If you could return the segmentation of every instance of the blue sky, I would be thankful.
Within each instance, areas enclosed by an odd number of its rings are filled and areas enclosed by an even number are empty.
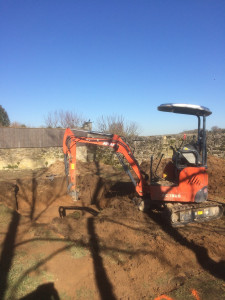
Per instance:
[[[0,0],[0,103],[7,111],[11,122],[16,121],[35,127],[43,125],[45,116],[50,112],[56,110],[70,110],[81,114],[95,123],[96,119],[102,115],[123,115],[127,121],[135,121],[139,126],[143,135],[174,133],[195,128],[197,123],[194,117],[158,112],[156,107],[163,103],[186,103],[203,105],[210,108],[213,113],[208,119],[208,128],[215,126],[225,128],[225,0],[110,0],[79,0],[43,0]]]

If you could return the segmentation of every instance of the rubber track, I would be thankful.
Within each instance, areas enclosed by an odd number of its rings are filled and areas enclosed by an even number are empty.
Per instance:
[[[184,204],[178,203],[180,204],[174,203],[169,203],[169,205],[165,205],[166,207],[166,216],[167,220],[173,227],[177,227],[189,224],[190,223],[200,223],[207,222],[212,220],[219,219],[223,214],[223,207],[220,203],[212,201],[209,201],[201,203]],[[203,218],[191,221],[181,222],[172,222],[172,214],[180,212],[187,211],[195,209],[202,209],[210,207],[214,207],[217,206],[220,208],[220,212],[217,216],[205,218]]]

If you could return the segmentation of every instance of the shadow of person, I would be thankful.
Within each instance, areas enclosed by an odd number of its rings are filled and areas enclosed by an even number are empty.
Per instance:
[[[36,290],[35,290],[29,294],[19,299],[22,300],[60,300],[58,293],[54,286],[54,283],[50,282],[52,283],[41,284],[43,285],[38,286]]]

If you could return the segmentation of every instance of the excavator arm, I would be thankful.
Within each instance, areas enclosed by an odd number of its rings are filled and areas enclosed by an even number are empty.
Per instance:
[[[68,191],[76,201],[77,200],[76,183],[76,147],[77,143],[92,144],[112,148],[116,153],[120,162],[127,173],[131,179],[135,187],[136,191],[140,196],[144,196],[147,183],[143,177],[138,163],[133,155],[131,150],[127,143],[125,143],[121,137],[117,135],[112,135],[108,138],[102,137],[98,138],[77,136],[71,131],[71,129],[67,128],[64,135],[63,144],[63,149],[65,160],[65,170],[69,180],[68,185]],[[138,180],[136,181],[132,175],[128,167],[124,164],[123,160],[119,154],[122,154],[137,176]]]

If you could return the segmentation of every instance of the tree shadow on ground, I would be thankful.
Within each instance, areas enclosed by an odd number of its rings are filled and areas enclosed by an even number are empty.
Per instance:
[[[98,201],[100,196],[101,197],[104,192],[104,183],[102,178],[100,177],[99,177],[93,194],[91,204],[95,204],[98,209],[100,209],[99,201]],[[96,161],[95,160],[96,170],[97,168],[96,175],[100,175],[100,168],[99,163],[100,162]]]
[[[36,204],[37,194],[37,181],[35,175],[37,174],[34,172],[32,172],[31,189],[31,200],[26,191],[26,186],[22,185],[20,179],[16,180],[16,184],[13,184],[13,192],[11,201],[9,206],[13,207],[16,210],[12,211],[11,217],[11,221],[9,223],[7,231],[4,235],[5,235],[4,241],[1,246],[2,248],[0,259],[0,299],[4,299],[8,288],[8,278],[15,254],[16,242],[19,224],[21,219],[21,215],[17,211],[15,211],[19,209],[18,195],[19,191],[21,193],[20,197],[22,197],[25,202],[30,205],[30,210],[29,219],[32,221],[36,221],[45,210],[55,201],[56,201],[60,193],[60,186],[59,188],[59,192],[51,199],[49,204],[47,205],[46,209],[42,210],[35,218],[34,216],[37,203]],[[3,200],[7,203],[6,197],[3,197]],[[45,299],[45,298],[37,298],[40,299]],[[40,176],[43,174],[41,172]],[[46,298],[47,300],[51,298]],[[24,218],[23,221],[24,224]]]
[[[208,251],[205,247],[198,245],[192,241],[190,241],[179,232],[179,229],[173,227],[165,221],[165,220],[162,215],[157,214],[157,215],[153,212],[149,211],[146,215],[156,222],[164,232],[181,245],[184,246],[189,249],[194,253],[195,253],[197,259],[199,263],[204,270],[208,272],[215,277],[219,279],[225,280],[225,261],[223,260],[216,262],[211,258],[209,256]]]
[[[8,275],[11,267],[15,249],[15,242],[18,228],[20,219],[20,216],[15,210],[12,214],[12,218],[10,223],[8,229],[3,245],[3,247],[0,259],[0,299],[4,299],[5,291],[6,293],[7,287]]]
[[[98,238],[95,229],[94,219],[89,217],[88,221],[88,225],[87,223],[89,236],[90,249],[93,260],[95,275],[96,282],[102,299],[116,300],[116,298],[113,292],[113,287],[107,275],[106,271],[104,267],[103,260],[100,254],[100,248]]]

